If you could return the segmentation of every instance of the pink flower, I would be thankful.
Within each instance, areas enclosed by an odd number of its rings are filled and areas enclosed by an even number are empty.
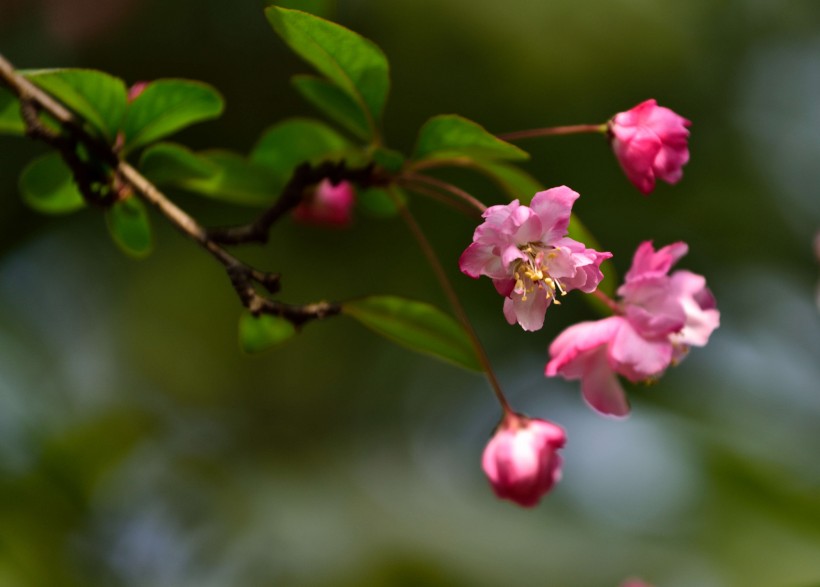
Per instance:
[[[548,421],[528,418],[522,415],[509,413],[505,416],[483,453],[482,466],[496,495],[502,499],[508,499],[524,507],[534,507],[540,500],[561,478],[561,457],[556,452],[564,446],[566,438],[562,428]]]
[[[518,323],[525,331],[539,330],[543,325],[547,308],[557,295],[576,289],[589,293],[595,290],[603,276],[599,268],[602,261],[612,256],[609,252],[602,253],[587,248],[581,243],[565,236],[570,219],[572,204],[580,195],[564,185],[537,193],[533,198],[530,206],[520,205],[518,199],[506,205],[492,206],[483,213],[484,221],[474,232],[473,241],[460,257],[459,265],[462,272],[475,279],[484,274],[492,279],[497,290],[505,299],[503,311],[510,324]]]
[[[612,147],[617,158],[628,179],[646,196],[654,190],[656,178],[673,185],[682,178],[682,167],[689,161],[688,141],[690,121],[680,116],[668,108],[658,106],[654,99],[650,99],[625,112],[615,115],[609,123],[608,129]]]
[[[312,192],[306,195],[302,201],[294,210],[293,215],[296,220],[304,223],[327,226],[344,227],[348,226],[352,220],[352,209],[355,203],[355,189],[348,181],[342,181],[336,186],[328,179],[324,179],[314,188]]]
[[[619,314],[605,319],[579,323],[564,330],[552,343],[549,350],[551,358],[544,373],[548,376],[560,375],[569,380],[580,379],[582,395],[589,405],[599,412],[615,416],[626,416],[630,409],[617,374],[635,382],[656,380],[670,364],[675,364],[684,358],[690,346],[704,346],[719,323],[719,312],[703,277],[687,271],[668,273],[673,264],[687,252],[687,244],[679,242],[654,251],[652,243],[648,241],[641,244],[637,250],[624,284],[617,290],[621,300]]]
[[[622,583],[620,587],[653,587],[653,586],[639,579],[634,579],[634,578],[626,581]]]

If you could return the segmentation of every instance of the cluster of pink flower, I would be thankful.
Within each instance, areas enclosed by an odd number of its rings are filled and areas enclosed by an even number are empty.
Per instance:
[[[650,240],[639,245],[624,283],[617,291],[620,301],[606,300],[615,315],[604,319],[576,324],[563,331],[550,346],[545,375],[580,380],[583,397],[592,408],[606,415],[626,417],[630,408],[617,374],[633,382],[655,380],[684,357],[690,346],[704,346],[719,323],[719,312],[703,277],[687,271],[668,272],[687,251],[687,244],[680,242],[655,250]],[[576,192],[564,186],[536,193],[529,207],[516,202],[486,209],[483,223],[475,229],[473,241],[460,257],[460,270],[471,277],[488,276],[504,299],[503,313],[508,322],[531,332],[542,328],[548,306],[573,289],[592,294],[603,278],[599,265],[612,254],[596,251],[566,236]],[[561,457],[556,453],[565,443],[565,432],[553,423],[507,411],[483,454],[483,468],[497,496],[527,507],[535,506],[560,478]],[[645,194],[653,191],[656,177],[673,184],[682,177],[681,169],[689,157],[687,142],[689,121],[650,100],[615,116],[607,125],[612,147],[628,178]]]

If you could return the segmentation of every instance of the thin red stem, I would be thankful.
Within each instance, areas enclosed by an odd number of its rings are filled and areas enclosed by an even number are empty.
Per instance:
[[[394,198],[399,209],[403,219],[414,236],[433,270],[459,321],[464,328],[476,353],[480,363],[496,397],[504,413],[509,414],[514,413],[502,389],[489,360],[488,356],[453,287],[441,263],[431,245],[410,211],[398,198]]]
[[[410,173],[405,173],[400,177],[404,180],[428,185],[437,188],[457,197],[475,208],[482,213],[486,210],[487,206],[470,194],[458,187],[446,182],[430,176],[422,174]]]
[[[506,141],[514,141],[522,139],[535,138],[539,137],[586,133],[598,133],[603,134],[607,132],[607,124],[583,124],[577,125],[550,127],[517,131],[495,135],[500,139]]]
[[[601,301],[611,310],[616,314],[620,314],[622,310],[619,304],[615,301],[609,296],[599,289],[597,289],[592,293]]]

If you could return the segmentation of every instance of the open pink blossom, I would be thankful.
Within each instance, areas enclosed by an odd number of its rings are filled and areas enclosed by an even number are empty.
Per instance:
[[[654,99],[650,99],[629,110],[615,115],[609,123],[608,130],[614,152],[628,179],[646,196],[653,191],[657,178],[673,185],[682,178],[682,167],[689,161],[688,139],[691,122],[667,108],[658,106]]]
[[[551,358],[544,373],[548,376],[560,375],[569,380],[580,379],[582,395],[589,405],[599,412],[614,416],[627,416],[629,405],[617,374],[633,382],[652,381],[661,376],[668,366],[683,359],[691,346],[705,346],[712,332],[719,326],[719,316],[714,297],[706,286],[704,277],[687,271],[668,273],[673,264],[688,251],[685,243],[676,243],[654,251],[651,241],[641,243],[635,254],[632,266],[618,292],[621,299],[617,315],[602,320],[583,322],[567,328],[552,343],[549,350]]]
[[[595,251],[566,236],[572,205],[580,195],[567,187],[561,186],[537,193],[529,206],[521,205],[517,199],[509,204],[492,206],[483,213],[484,222],[475,229],[472,243],[462,254],[459,263],[462,272],[474,278],[484,275],[491,278],[499,294],[505,297],[503,313],[510,324],[518,323],[524,330],[535,331],[543,326],[546,311],[551,302],[559,303],[555,296],[576,289],[591,294],[603,277],[599,267],[602,261],[610,257],[612,253]]]
[[[324,179],[313,189],[293,211],[294,218],[298,221],[306,223],[325,226],[344,227],[348,226],[352,220],[352,209],[355,203],[355,189],[349,182],[343,181],[335,185],[328,179]]]
[[[507,414],[483,452],[482,466],[496,495],[500,498],[510,500],[524,507],[534,507],[546,493],[560,480],[562,459],[556,452],[565,445],[566,438],[562,428],[550,422],[539,419],[533,419],[517,414]]]
[[[653,586],[639,579],[631,578],[633,579],[629,579],[622,583],[620,587],[653,587]]]

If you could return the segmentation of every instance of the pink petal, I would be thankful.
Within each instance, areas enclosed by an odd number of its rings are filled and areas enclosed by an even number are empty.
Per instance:
[[[534,212],[540,219],[542,227],[542,233],[538,238],[544,245],[549,245],[566,234],[574,201],[579,197],[578,193],[565,186],[560,186],[536,193],[530,205]]]
[[[625,277],[627,283],[641,278],[667,274],[671,267],[688,252],[688,246],[685,242],[681,241],[666,246],[655,252],[652,241],[643,241],[636,250],[631,267]]]
[[[550,360],[546,367],[545,376],[555,376],[559,374],[568,380],[578,379],[582,377],[586,367],[586,352],[599,346],[608,344],[626,321],[617,315],[603,320],[581,322],[567,328],[553,341],[549,348]]]
[[[526,331],[536,331],[543,327],[546,311],[550,301],[543,290],[537,290],[527,294],[527,299],[523,300],[521,294],[514,293],[504,300],[503,314],[510,325],[517,323]]]
[[[610,364],[615,371],[624,376],[633,382],[643,381],[661,375],[672,361],[673,351],[673,344],[666,338],[651,340],[643,337],[626,321],[616,334],[609,347],[609,354]]]
[[[626,395],[615,373],[609,364],[605,347],[601,347],[593,351],[587,362],[586,370],[581,380],[581,391],[584,399],[590,407],[603,414],[616,417],[624,417],[629,414],[630,408]]]

